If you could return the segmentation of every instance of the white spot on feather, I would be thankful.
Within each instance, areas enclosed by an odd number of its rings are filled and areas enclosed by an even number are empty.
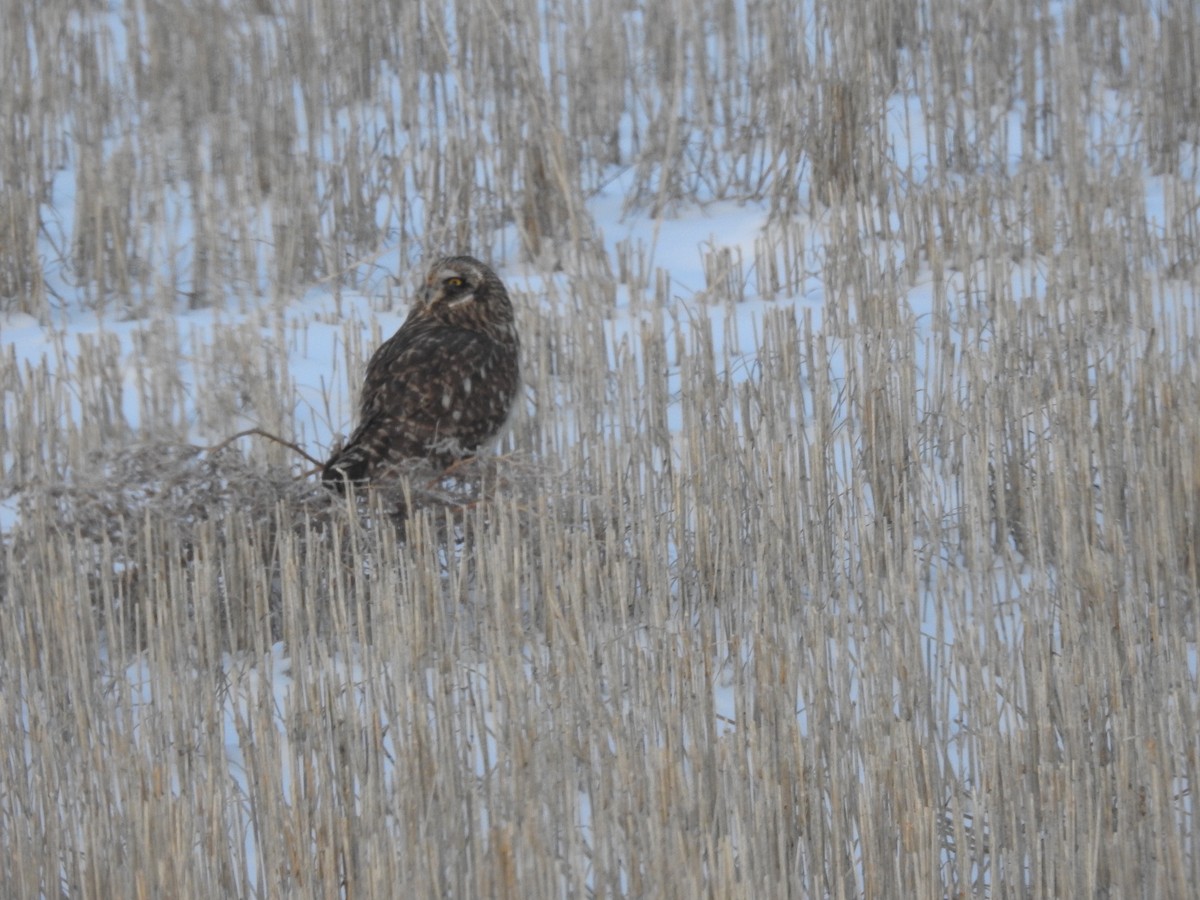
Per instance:
[[[462,382],[463,390],[465,395],[470,395],[472,388],[472,382],[470,377],[465,377]]]
[[[441,399],[442,404],[445,409],[449,409],[452,404],[452,398],[449,392],[444,392]]]

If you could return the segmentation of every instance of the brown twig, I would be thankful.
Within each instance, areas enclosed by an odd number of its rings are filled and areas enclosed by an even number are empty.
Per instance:
[[[272,441],[290,449],[319,468],[323,465],[323,461],[314,457],[295,443],[258,428],[253,428],[236,433],[218,444],[200,448],[201,452],[214,453],[223,450],[237,440],[243,437],[256,435]],[[301,477],[307,477],[312,471],[303,473]]]

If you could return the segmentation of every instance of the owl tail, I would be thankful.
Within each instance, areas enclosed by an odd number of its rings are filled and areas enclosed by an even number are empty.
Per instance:
[[[322,482],[327,486],[344,494],[348,482],[362,482],[366,480],[370,468],[372,455],[368,449],[361,444],[349,444],[336,453],[325,465],[321,473]]]

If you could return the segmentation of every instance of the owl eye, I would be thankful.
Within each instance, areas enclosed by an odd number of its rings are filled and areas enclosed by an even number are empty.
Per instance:
[[[455,288],[462,287],[465,283],[463,279],[458,277],[450,277],[445,280],[444,284],[449,287]]]

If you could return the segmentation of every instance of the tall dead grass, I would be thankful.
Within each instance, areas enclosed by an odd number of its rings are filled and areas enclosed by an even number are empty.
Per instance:
[[[123,49],[108,11],[10,2],[0,42],[13,89],[0,93],[0,291],[5,309],[50,318],[73,284],[96,306],[149,317],[135,329],[140,364],[131,376],[115,338],[52,343],[40,367],[0,355],[2,492],[21,495],[21,515],[0,549],[0,876],[12,896],[808,896],[1185,897],[1200,880],[1195,817],[1200,378],[1197,371],[1196,8],[1179,2],[1152,13],[1115,4],[815,3],[530,4],[128,3]],[[350,282],[384,244],[408,260],[452,245],[492,256],[502,228],[516,229],[524,255],[565,275],[520,301],[530,398],[502,458],[456,483],[409,486],[342,505],[301,479],[288,451],[259,442],[209,452],[187,444],[189,428],[213,431],[247,408],[284,435],[294,427],[285,334],[235,323],[190,355],[199,390],[180,379],[180,328],[164,313],[258,291],[283,302],[314,278]],[[632,168],[627,208],[651,216],[704,199],[756,199],[775,212],[749,259],[712,247],[702,295],[680,299],[643,244],[607,259],[585,205],[616,165]],[[766,310],[748,358],[740,301],[824,292],[820,321],[793,303]],[[631,332],[621,336],[608,321],[619,280],[634,294]],[[909,148],[887,143],[886,115],[917,130]],[[69,198],[48,190],[63,166],[74,174]],[[1149,194],[1161,195],[1166,222],[1147,221]]]

